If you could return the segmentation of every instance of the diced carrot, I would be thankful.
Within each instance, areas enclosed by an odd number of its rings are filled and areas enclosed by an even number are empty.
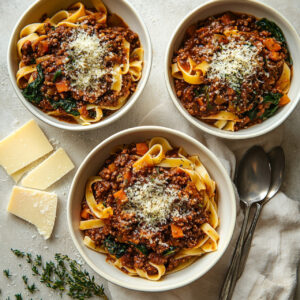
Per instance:
[[[123,203],[127,202],[128,199],[126,194],[123,189],[122,189],[118,191],[113,194],[114,198],[118,200],[118,202]]]
[[[145,143],[137,143],[136,146],[137,150],[137,154],[140,155],[144,155],[149,149],[147,144]]]
[[[49,45],[47,41],[43,40],[41,41],[40,42],[38,48],[39,46],[39,48],[42,52],[44,55],[47,51],[48,53],[49,47]]]
[[[290,102],[290,98],[286,95],[284,95],[280,98],[279,105],[280,107],[285,105]]]
[[[81,217],[84,219],[89,219],[90,211],[88,207],[86,207],[82,210],[81,215]]]
[[[131,179],[131,172],[129,171],[127,172],[125,172],[124,175],[124,179],[128,181]]]
[[[56,82],[55,84],[58,92],[60,93],[65,92],[69,90],[69,88],[66,81],[63,80],[63,81]]]
[[[184,236],[182,229],[178,226],[174,224],[171,224],[171,230],[173,238],[179,238]]]
[[[280,54],[279,52],[272,51],[271,53],[270,51],[269,58],[274,61],[279,61],[281,59]]]
[[[280,44],[275,41],[275,39],[271,38],[266,38],[268,39],[264,39],[263,42],[267,49],[271,51],[276,51],[274,52],[280,51],[281,47]]]
[[[59,65],[60,65],[64,64],[64,60],[65,58],[64,57],[60,58],[62,57],[56,59],[56,63],[54,64]]]
[[[221,18],[222,21],[224,25],[228,25],[230,23],[231,19],[229,15],[228,14],[224,14]]]
[[[108,165],[108,169],[112,172],[114,172],[116,169],[116,165],[114,163],[110,163],[112,164]]]

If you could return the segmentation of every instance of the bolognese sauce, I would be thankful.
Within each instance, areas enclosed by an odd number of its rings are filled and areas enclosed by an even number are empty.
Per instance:
[[[287,94],[291,78],[292,62],[284,36],[281,30],[275,23],[265,19],[259,19],[250,15],[228,12],[218,15],[212,16],[189,27],[181,45],[173,57],[172,72],[176,93],[182,104],[191,115],[210,124],[222,129],[235,131],[259,123],[275,114],[279,107],[284,106],[290,101]]]

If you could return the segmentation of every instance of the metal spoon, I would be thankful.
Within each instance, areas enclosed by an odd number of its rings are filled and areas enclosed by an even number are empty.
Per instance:
[[[271,185],[268,193],[265,199],[261,202],[256,204],[256,211],[246,238],[243,246],[240,265],[238,273],[238,278],[240,278],[245,266],[248,256],[252,240],[256,225],[260,215],[262,209],[265,204],[276,195],[281,186],[283,179],[283,175],[285,167],[285,156],[282,147],[279,146],[272,149],[268,154],[271,166]]]
[[[271,181],[271,174],[269,160],[267,155],[261,146],[254,146],[247,151],[241,161],[237,171],[236,182],[237,189],[239,193],[241,203],[243,203],[245,208],[244,211],[244,219],[238,240],[231,262],[231,264],[227,273],[220,295],[220,299],[231,299],[237,279],[237,272],[239,267],[241,255],[242,247],[244,240],[250,209],[252,204],[263,200],[267,196]]]

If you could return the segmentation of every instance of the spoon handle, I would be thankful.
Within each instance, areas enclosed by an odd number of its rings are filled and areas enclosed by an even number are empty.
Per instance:
[[[257,203],[256,206],[256,210],[255,215],[253,219],[247,235],[243,246],[241,258],[240,266],[238,270],[238,277],[236,278],[240,278],[244,269],[248,256],[252,241],[252,240],[256,226],[258,220],[263,206],[262,204]]]
[[[240,233],[234,252],[231,262],[231,264],[228,271],[224,282],[222,288],[219,299],[222,300],[227,300],[231,299],[233,292],[237,279],[237,273],[240,261],[241,255],[242,247],[244,240],[246,230],[249,216],[250,209],[250,205],[249,204],[245,206],[243,225],[242,223],[242,225]]]

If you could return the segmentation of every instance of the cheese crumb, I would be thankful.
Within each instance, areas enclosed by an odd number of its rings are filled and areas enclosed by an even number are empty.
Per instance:
[[[212,80],[216,78],[227,83],[231,88],[235,90],[240,89],[242,84],[261,67],[259,60],[258,52],[259,52],[258,48],[248,41],[231,39],[228,44],[221,44],[222,47],[220,51],[214,53],[210,67],[207,73],[207,77]]]
[[[105,57],[112,54],[108,50],[107,43],[100,40],[96,34],[89,35],[88,33],[83,30],[74,30],[71,37],[71,41],[68,45],[69,60],[65,66],[66,73],[71,78],[71,86],[83,91],[88,90],[90,91],[99,89],[99,81],[103,76],[112,72],[112,68],[107,68],[105,65]]]
[[[180,198],[178,194],[179,190],[175,189],[173,185],[167,185],[167,180],[162,180],[157,177],[147,177],[144,182],[138,181],[124,190],[129,200],[125,205],[124,210],[126,213],[135,214],[135,215],[142,225],[142,227],[154,231],[158,230],[158,225],[166,224],[168,220],[173,217],[178,217],[183,215],[182,209],[182,204],[188,200],[187,198]]]

